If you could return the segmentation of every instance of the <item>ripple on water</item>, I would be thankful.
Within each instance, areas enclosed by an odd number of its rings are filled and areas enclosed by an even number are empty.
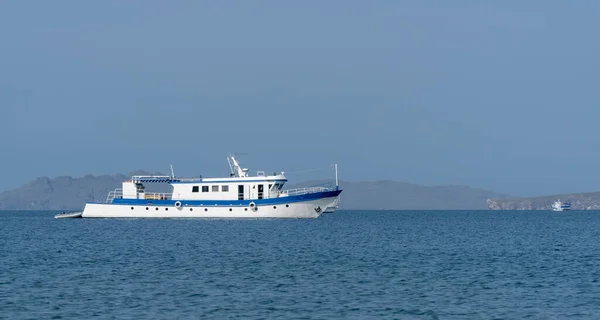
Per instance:
[[[160,219],[103,220],[73,219],[53,220],[53,212],[0,212],[0,256],[0,317],[11,318],[197,318],[201,317],[280,318],[362,318],[445,319],[534,318],[542,319],[596,318],[596,306],[600,304],[598,232],[599,212],[459,212],[347,212],[341,211],[312,220]]]

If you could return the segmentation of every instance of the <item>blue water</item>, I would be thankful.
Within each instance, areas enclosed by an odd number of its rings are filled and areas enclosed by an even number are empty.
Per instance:
[[[281,319],[307,318],[490,319],[592,319],[600,317],[600,212],[500,212],[496,211],[378,212],[341,211],[312,220],[207,220],[129,219],[125,220],[53,219],[54,212],[0,212],[0,319],[82,319],[86,318],[123,319],[273,318]]]

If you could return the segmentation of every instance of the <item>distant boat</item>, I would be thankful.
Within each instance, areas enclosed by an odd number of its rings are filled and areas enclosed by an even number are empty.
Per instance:
[[[326,208],[323,212],[324,213],[332,213],[338,210],[339,209],[340,201],[340,196],[337,196],[339,197],[335,199],[334,202],[327,207]]]
[[[82,216],[83,212],[79,212],[67,213],[63,212],[54,216],[58,219],[61,218],[82,218]]]
[[[558,200],[553,203],[552,207],[553,211],[567,211],[571,209],[571,206],[570,202],[561,202],[559,198]]]

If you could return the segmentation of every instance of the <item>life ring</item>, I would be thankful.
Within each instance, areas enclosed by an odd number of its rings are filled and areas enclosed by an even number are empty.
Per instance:
[[[250,209],[254,211],[257,208],[255,203],[254,202],[250,202],[249,205]]]
[[[181,208],[182,204],[180,201],[176,201],[174,205],[175,205],[176,208]]]

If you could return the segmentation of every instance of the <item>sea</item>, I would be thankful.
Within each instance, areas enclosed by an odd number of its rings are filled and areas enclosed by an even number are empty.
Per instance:
[[[0,319],[431,319],[600,319],[600,211],[340,211],[312,219],[54,219],[55,211],[0,213]]]

